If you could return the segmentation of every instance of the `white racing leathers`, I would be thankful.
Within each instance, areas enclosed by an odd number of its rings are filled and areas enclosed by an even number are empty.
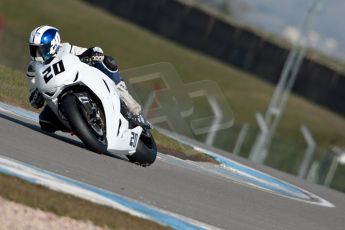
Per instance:
[[[30,93],[31,93],[36,89],[35,80],[35,75],[36,63],[35,61],[31,61],[28,65],[27,71],[26,76],[27,74],[27,79]],[[60,48],[59,53],[61,52],[65,53],[69,53],[73,55],[80,55],[88,49],[72,45],[68,43],[62,43]]]
[[[142,129],[139,125],[133,129],[129,129],[128,122],[123,116],[120,111],[120,97],[115,83],[99,70],[80,61],[78,57],[72,54],[73,47],[68,44],[64,44],[54,59],[48,64],[42,64],[37,62],[33,62],[31,72],[28,72],[29,82],[31,91],[37,88],[42,94],[47,104],[64,125],[68,126],[68,122],[63,119],[61,111],[59,111],[58,99],[63,90],[69,87],[77,85],[83,85],[89,88],[100,100],[103,106],[105,115],[106,124],[107,151],[117,153],[120,151],[126,155],[130,155],[134,153],[138,144],[137,140],[133,144],[133,136],[140,137]]]
[[[122,81],[116,85],[116,88],[120,97],[124,102],[128,108],[131,113],[135,115],[139,115],[141,112],[141,107],[139,103],[130,95],[127,89],[126,85],[124,81]],[[35,82],[35,75],[36,63],[33,61],[31,61],[28,66],[26,76],[27,74],[27,79],[30,93],[31,93],[36,89]],[[65,53],[69,53],[76,56],[80,55],[86,51],[88,49],[81,47],[76,46],[68,43],[62,43],[59,52]]]

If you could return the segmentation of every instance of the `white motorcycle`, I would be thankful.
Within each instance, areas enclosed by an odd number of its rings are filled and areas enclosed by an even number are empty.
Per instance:
[[[115,83],[101,71],[82,62],[75,56],[68,53],[61,52],[50,64],[38,64],[36,68],[36,87],[42,94],[49,107],[64,126],[64,131],[69,131],[75,133],[90,150],[100,153],[106,153],[119,154],[127,156],[130,162],[136,163],[142,165],[150,165],[155,161],[157,153],[156,145],[153,137],[149,129],[132,123],[128,117],[129,112],[117,93]]]

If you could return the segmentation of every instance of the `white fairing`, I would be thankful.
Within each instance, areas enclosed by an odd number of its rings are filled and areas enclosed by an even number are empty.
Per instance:
[[[124,118],[120,112],[120,99],[117,93],[115,83],[99,70],[86,64],[81,62],[79,58],[66,52],[59,52],[58,56],[50,63],[46,65],[37,63],[35,67],[36,86],[43,95],[48,105],[64,124],[69,124],[61,118],[61,115],[58,110],[58,95],[67,87],[78,84],[83,84],[93,91],[95,95],[97,95],[103,105],[106,119],[106,132],[108,147],[108,151],[114,153],[132,154],[136,151],[137,141],[133,146],[133,133],[136,137],[140,137],[142,130],[142,128],[138,126],[133,129],[128,129],[128,121]],[[121,126],[119,127],[120,121],[121,119]]]

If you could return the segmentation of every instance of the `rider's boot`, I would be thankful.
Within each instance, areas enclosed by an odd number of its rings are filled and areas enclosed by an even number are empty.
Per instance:
[[[130,118],[130,122],[136,126],[140,126],[147,130],[151,130],[153,128],[152,124],[145,119],[141,114],[137,115],[132,115],[131,120]]]
[[[64,132],[66,132],[71,131],[66,127],[65,127],[50,108],[48,105],[46,105],[42,112],[39,115],[39,123],[42,130],[46,132],[53,133],[58,130],[60,130]]]

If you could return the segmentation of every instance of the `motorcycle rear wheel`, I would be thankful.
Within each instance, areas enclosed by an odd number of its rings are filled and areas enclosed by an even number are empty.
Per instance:
[[[151,165],[156,160],[157,154],[157,147],[155,141],[153,137],[150,132],[146,130],[147,134],[142,134],[138,143],[136,151],[133,155],[129,155],[127,156],[130,162],[140,165],[144,167]]]

